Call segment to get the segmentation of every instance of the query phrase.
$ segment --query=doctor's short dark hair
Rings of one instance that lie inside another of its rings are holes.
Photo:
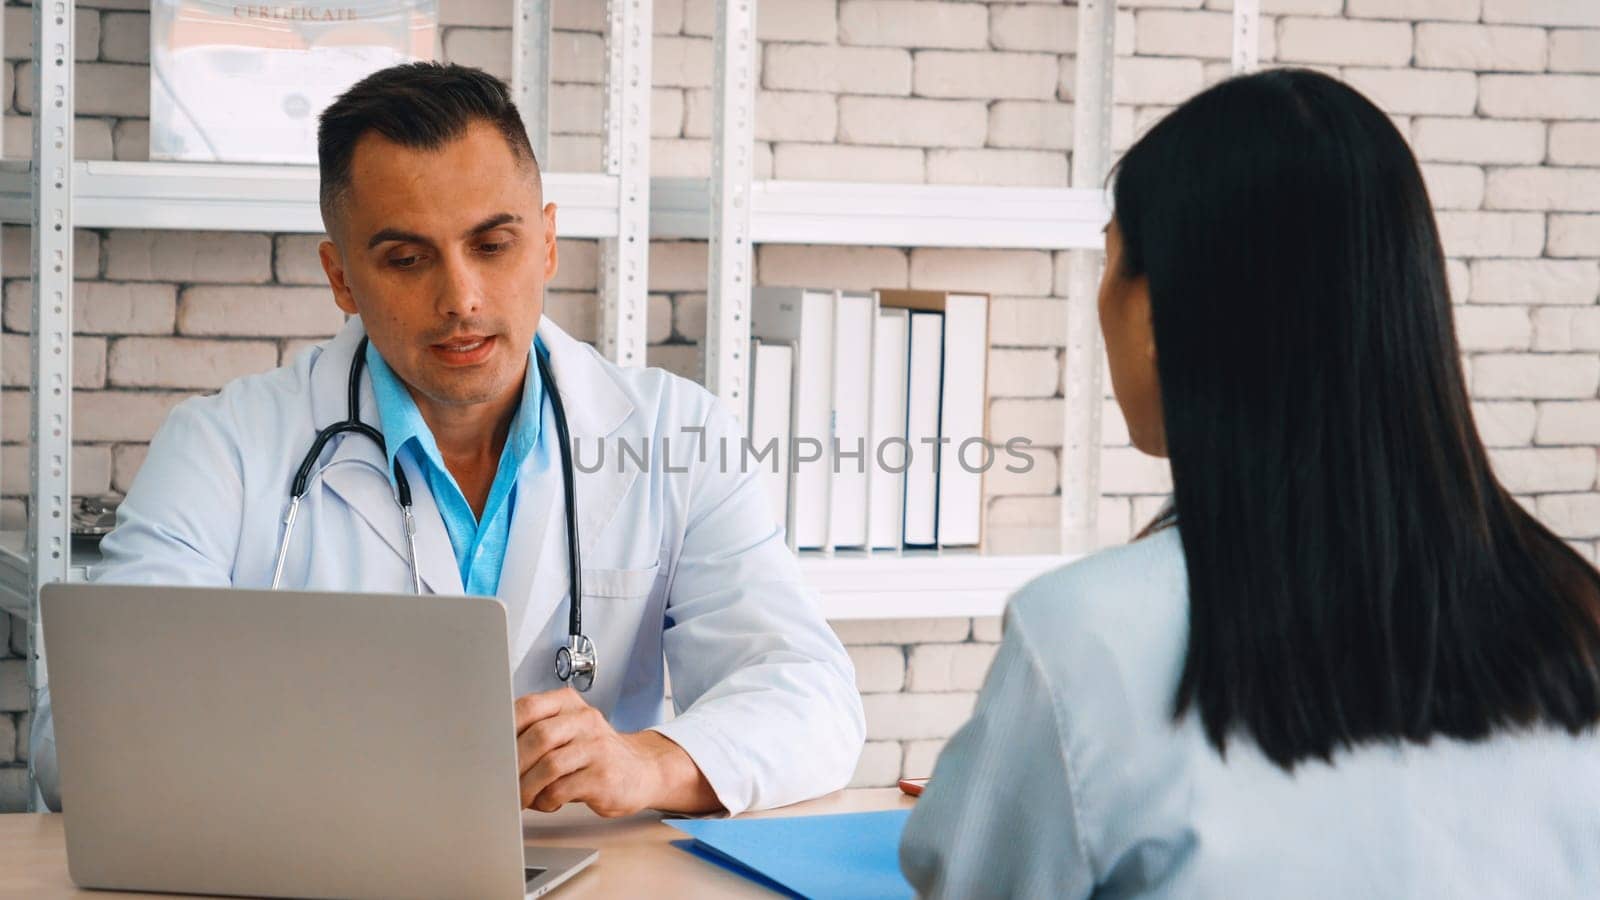
[[[435,149],[461,136],[473,122],[484,121],[500,129],[515,155],[531,165],[536,178],[539,167],[528,134],[507,85],[501,79],[473,67],[434,62],[420,62],[397,65],[377,71],[353,85],[321,114],[318,132],[318,154],[321,186],[319,199],[325,227],[332,234],[334,215],[350,185],[351,165],[356,145],[370,131],[403,146],[418,149]]]

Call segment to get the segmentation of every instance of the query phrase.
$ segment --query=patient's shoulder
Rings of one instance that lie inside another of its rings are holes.
[[[1020,589],[1011,601],[1011,617],[1038,635],[1089,629],[1119,632],[1151,622],[1169,622],[1187,619],[1187,584],[1182,547],[1177,528],[1170,528],[1129,544],[1104,550],[1038,576]]]
[[[1178,530],[1171,528],[1127,545],[1102,551],[1035,578],[1014,595],[1007,612],[1006,629],[1020,629],[1019,639],[1030,648],[1057,698],[1077,707],[1082,694],[1118,695],[1122,709],[1141,706],[1143,715],[1165,717],[1186,652],[1188,625],[1188,591],[1182,546]]]

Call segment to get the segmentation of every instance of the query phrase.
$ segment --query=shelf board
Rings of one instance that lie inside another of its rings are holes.
[[[832,182],[763,181],[752,184],[750,203],[750,236],[753,243],[985,248],[1062,249],[1100,249],[1109,212],[1102,191],[1083,189]],[[652,181],[651,232],[655,238],[706,239],[709,229],[709,186],[701,179],[658,178]]]
[[[74,222],[75,227],[320,233],[324,231],[317,198],[319,179],[315,166],[158,162],[80,161],[73,164]],[[545,200],[558,204],[561,236],[587,239],[615,237],[618,229],[616,179],[609,175],[545,173]],[[0,163],[0,222],[28,224],[31,220],[30,161],[11,160]]]
[[[958,618],[1000,616],[1010,595],[1035,577],[1071,562],[1076,557],[1064,555],[991,555],[973,551],[840,552],[830,555],[801,552],[800,568],[808,584],[817,589],[824,616],[829,620],[872,619]]]
[[[762,181],[751,186],[751,238],[754,243],[1050,249],[1099,248],[1108,213],[1102,192],[1078,189],[832,182]],[[310,166],[161,162],[81,161],[74,163],[74,224],[78,227],[321,233],[323,226],[317,201],[318,173]],[[617,235],[616,179],[606,174],[544,174],[546,199],[558,205],[561,236],[576,239],[606,238]],[[656,178],[651,187],[651,233],[654,238],[706,239],[709,227],[709,187],[704,179]],[[30,161],[0,161],[0,222],[25,224],[31,221]]]
[[[989,555],[968,551],[843,553],[829,555],[800,553],[800,568],[808,584],[817,589],[823,613],[829,620],[921,618],[964,618],[1000,615],[1010,594],[1036,576],[1071,561],[1071,557],[1051,555]],[[27,592],[28,564],[22,531],[0,531],[0,608],[25,620],[30,614]],[[89,566],[99,562],[100,554],[93,545],[74,546],[71,573],[72,580],[84,580]]]

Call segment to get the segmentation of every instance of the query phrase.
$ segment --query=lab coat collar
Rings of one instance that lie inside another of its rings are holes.
[[[621,427],[635,407],[614,374],[591,347],[573,338],[545,316],[537,332],[548,350],[552,378],[563,399],[571,439],[588,460],[595,458],[600,442]],[[373,442],[346,434],[336,441],[324,469],[323,482],[355,509],[405,563],[408,553],[401,516],[386,472],[384,455]],[[566,594],[566,580],[534,579],[534,569],[550,572],[554,566],[535,563],[551,542],[546,539],[552,506],[523,502],[532,492],[520,491],[499,592],[502,599],[529,598],[528,623],[542,622]],[[365,333],[359,317],[352,317],[313,363],[311,404],[318,428],[346,418],[348,373],[354,353]],[[408,468],[417,519],[418,570],[423,581],[434,593],[461,593],[463,589],[447,533],[420,474]],[[614,515],[638,473],[603,466],[598,472],[575,471],[580,547],[597,547],[599,537]],[[369,377],[363,375],[358,406],[363,421],[378,427],[377,405]],[[541,442],[549,450],[553,471],[560,473],[554,445]],[[524,462],[523,475],[533,466],[537,451]],[[558,555],[561,572],[566,569],[564,555]]]
[[[402,516],[388,469],[386,456],[373,441],[347,433],[336,440],[320,472],[324,484],[352,508],[377,533],[406,566],[410,557]],[[429,591],[439,594],[461,594],[464,590],[448,536],[422,473],[400,457],[412,490],[418,576]],[[348,411],[348,372],[356,350],[365,334],[359,318],[353,317],[315,360],[311,376],[314,419],[320,429],[346,418]],[[370,375],[363,373],[358,395],[361,421],[376,428],[381,426]]]
[[[545,403],[544,434],[549,437],[524,465],[525,478],[540,455],[547,455],[553,475],[538,491],[521,481],[499,593],[508,608],[509,652],[514,665],[525,657],[569,596],[570,575],[566,557],[565,516],[553,419]],[[600,442],[620,428],[635,408],[612,371],[591,347],[574,339],[546,317],[537,332],[548,351],[552,384],[545,384],[547,394],[559,390],[572,442],[569,452],[583,451],[582,459],[594,460]],[[591,473],[575,467],[574,487],[580,550],[600,546],[599,538],[630,489],[638,473],[631,468],[621,472],[603,466]]]
[[[634,406],[610,369],[592,346],[573,338],[547,317],[543,317],[537,332],[548,351],[552,378],[564,391],[562,398],[572,397],[564,406],[571,434],[574,438],[581,434],[596,439],[607,436],[619,428],[634,410]]]
[[[635,406],[617,379],[617,373],[591,346],[573,338],[545,316],[537,332],[548,350],[553,385],[546,385],[546,391],[560,390],[574,452],[582,450],[581,460],[595,460],[601,441],[616,432],[634,412]],[[619,473],[615,467],[602,466],[596,471],[588,473],[578,469],[575,478],[580,547],[594,547],[600,533],[610,521],[637,474],[632,466]],[[552,456],[552,465],[559,465],[559,460]],[[554,451],[554,443],[545,444]]]

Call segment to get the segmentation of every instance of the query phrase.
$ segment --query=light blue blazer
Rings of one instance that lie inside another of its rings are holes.
[[[1225,759],[1208,744],[1195,714],[1174,723],[1171,710],[1187,647],[1188,601],[1183,554],[1176,529],[1040,576],[1014,596],[1006,613],[1003,643],[970,721],[950,741],[905,831],[900,859],[908,879],[923,895],[940,897],[1427,898],[1600,898],[1600,737],[1594,728],[1575,738],[1562,731],[1511,732],[1479,744],[1437,739],[1427,746],[1372,744],[1284,773],[1243,737],[1230,741]]]

